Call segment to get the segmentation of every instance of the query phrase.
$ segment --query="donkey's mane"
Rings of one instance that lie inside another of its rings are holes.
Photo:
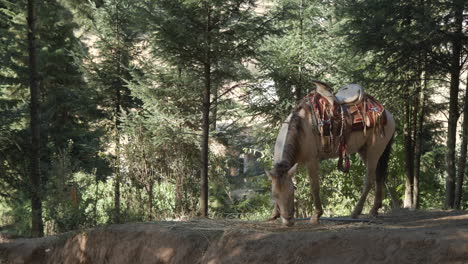
[[[282,176],[287,174],[288,170],[292,167],[289,163],[289,162],[284,160],[280,162],[275,164],[274,166],[274,170],[278,173],[277,177],[282,177]]]
[[[292,112],[292,115],[288,125],[288,129],[286,141],[283,150],[283,159],[279,162],[275,164],[274,168],[279,178],[285,177],[288,171],[295,163],[298,153],[300,145],[298,141],[299,139],[302,126],[301,118],[298,114],[298,108]]]
[[[311,99],[307,96],[301,100],[292,111],[291,116],[288,123],[286,140],[280,150],[282,151],[281,156],[280,154],[281,160],[274,165],[274,169],[277,173],[277,178],[282,178],[286,176],[289,169],[296,163],[296,159],[299,153],[300,144],[299,140],[303,129],[302,119],[299,113],[303,109],[306,113],[310,113],[313,111],[311,105],[309,101]],[[311,93],[316,93],[316,88],[310,92]]]

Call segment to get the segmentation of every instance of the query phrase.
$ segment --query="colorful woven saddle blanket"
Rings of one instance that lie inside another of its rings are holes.
[[[338,168],[343,171],[347,172],[350,166],[348,153],[346,151],[346,144],[352,131],[362,131],[366,136],[370,128],[372,133],[379,135],[383,135],[383,128],[386,123],[385,109],[376,99],[369,95],[364,93],[360,96],[355,96],[356,100],[348,100],[343,104],[337,99],[328,95],[323,95],[317,91],[313,91],[306,96],[303,100],[311,106],[314,123],[314,126],[321,137],[322,151],[329,153],[334,152],[339,154],[340,159],[338,164]],[[343,160],[346,162],[343,166]]]
[[[332,105],[325,97],[315,92],[312,92],[304,98],[312,105],[313,114],[315,118],[316,126],[321,135],[336,137],[342,135],[345,129],[353,131],[362,131],[365,133],[368,128],[381,129],[386,123],[386,119],[384,113],[385,109],[376,99],[365,93],[363,100],[356,104],[340,104],[335,100]]]

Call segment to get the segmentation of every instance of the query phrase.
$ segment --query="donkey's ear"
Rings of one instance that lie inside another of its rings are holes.
[[[295,164],[295,165],[291,167],[288,171],[288,176],[292,178],[296,172],[297,171],[298,163]]]

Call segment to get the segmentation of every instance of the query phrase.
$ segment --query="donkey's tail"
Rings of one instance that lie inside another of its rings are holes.
[[[376,172],[377,176],[376,174],[377,179],[379,179],[379,177],[382,182],[385,182],[386,176],[387,178],[388,168],[388,164],[392,147],[394,139],[394,135],[392,135],[392,137],[388,143],[378,162]]]

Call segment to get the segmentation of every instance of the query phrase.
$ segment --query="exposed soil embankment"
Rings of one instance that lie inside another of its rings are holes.
[[[398,211],[391,214],[382,216],[370,223],[347,223],[324,221],[318,226],[299,221],[294,227],[288,228],[277,223],[250,222],[219,220],[195,220],[184,222],[170,222],[142,223],[115,225],[51,237],[36,239],[18,239],[0,242],[0,263],[65,263],[69,264],[108,263],[118,264],[123,263],[314,263],[468,263],[468,211],[440,211],[422,212]]]

